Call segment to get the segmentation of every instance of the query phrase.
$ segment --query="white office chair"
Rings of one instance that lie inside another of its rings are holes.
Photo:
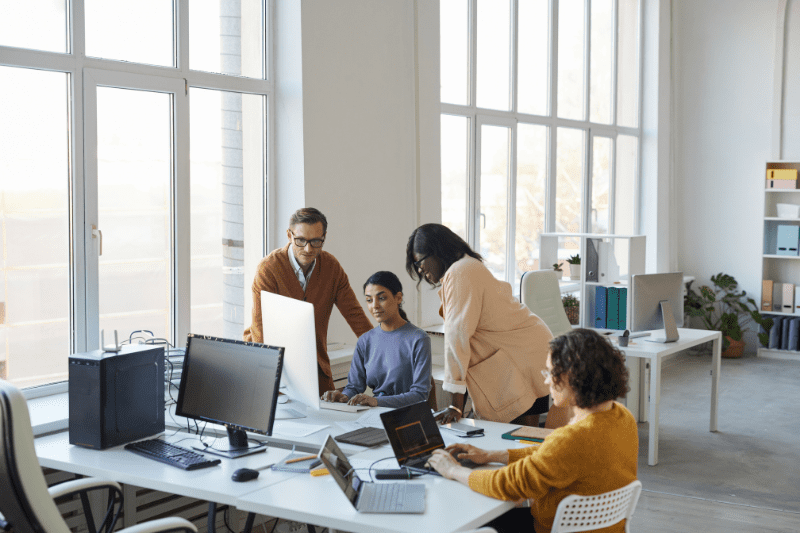
[[[53,498],[80,493],[89,532],[95,533],[94,521],[88,509],[87,491],[98,489],[109,489],[109,505],[106,517],[101,524],[101,530],[112,531],[122,506],[122,493],[119,484],[92,478],[85,478],[59,484],[48,489],[35,450],[27,402],[19,390],[4,380],[0,380],[0,529],[11,530],[15,533],[71,533]],[[191,533],[196,533],[198,529],[190,522],[180,518],[164,518],[121,529],[117,533],[151,533],[182,530]],[[114,514],[115,501],[113,495],[119,495],[118,508]]]
[[[571,330],[572,327],[568,319],[561,300],[562,296],[555,270],[550,270],[526,271],[521,278],[520,293],[520,301],[525,305],[535,314],[541,318],[549,328],[554,336],[558,336]]]
[[[593,496],[587,496],[571,495],[563,499],[558,506],[551,533],[563,533],[592,531],[611,526],[625,519],[625,531],[630,533],[630,520],[635,510],[642,487],[641,481],[636,480],[621,489]]]

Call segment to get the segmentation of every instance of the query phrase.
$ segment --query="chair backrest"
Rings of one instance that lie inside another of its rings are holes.
[[[521,278],[520,293],[520,301],[525,305],[535,314],[541,318],[549,328],[554,336],[558,336],[571,330],[571,325],[564,309],[561,298],[562,297],[555,271],[551,270],[526,271]]]
[[[14,533],[71,533],[48,491],[46,482],[35,452],[33,436],[27,403],[23,395],[17,388],[0,378],[0,512],[11,525]]]
[[[642,487],[641,481],[636,480],[621,489],[593,496],[587,496],[571,495],[563,499],[558,506],[551,533],[564,533],[592,531],[611,526],[625,519],[625,531],[630,532],[630,519],[635,510]]]

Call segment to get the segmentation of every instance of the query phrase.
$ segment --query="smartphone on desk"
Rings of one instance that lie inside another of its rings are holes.
[[[462,423],[449,423],[447,424],[442,424],[440,427],[454,432],[462,436],[471,436],[485,433],[483,428],[482,428]]]

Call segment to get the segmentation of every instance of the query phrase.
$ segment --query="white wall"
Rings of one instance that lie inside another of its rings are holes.
[[[278,217],[273,230],[276,245],[284,244],[288,214],[302,205],[317,207],[328,217],[329,226],[325,249],[335,255],[343,266],[359,299],[363,300],[362,284],[377,270],[389,270],[397,274],[404,286],[405,308],[418,325],[418,297],[414,284],[405,272],[405,246],[409,235],[420,222],[420,175],[439,184],[438,148],[431,156],[432,138],[438,147],[438,55],[420,58],[415,34],[417,10],[427,13],[433,4],[438,22],[438,2],[418,6],[414,0],[375,1],[371,0],[301,0],[279,0],[301,8],[301,54],[302,76],[295,74],[291,82],[302,84],[302,111],[294,113],[294,120],[302,120],[302,145],[303,164],[276,170],[277,191],[285,191],[295,185],[304,190],[304,199],[279,193]],[[355,342],[355,336],[337,310],[333,312],[328,341]],[[277,37],[278,44],[292,39]],[[297,91],[297,85],[290,85],[287,90]],[[421,119],[418,108],[427,111]],[[284,26],[278,20],[278,33]]]
[[[707,283],[711,275],[723,271],[734,276],[742,287],[757,300],[760,296],[761,270],[764,163],[770,159],[773,100],[773,69],[778,1],[726,0],[674,0],[673,6],[675,118],[675,171],[678,224],[678,267],[688,274],[695,275],[700,283]],[[799,147],[797,119],[787,127],[785,146]],[[796,14],[790,33],[792,42],[797,43],[800,30]],[[795,89],[786,108],[797,110],[800,96]],[[787,77],[796,88],[800,75],[796,66]],[[800,153],[794,148],[784,153],[783,159],[800,159]],[[754,351],[758,345],[752,335],[748,340],[748,351]],[[788,63],[798,65],[798,58]]]

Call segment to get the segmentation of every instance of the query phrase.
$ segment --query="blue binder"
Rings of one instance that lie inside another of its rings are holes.
[[[792,319],[790,318],[782,318],[781,336],[781,340],[780,349],[784,350],[788,350],[789,338],[789,331],[790,323]]]
[[[622,330],[627,329],[627,288],[619,288],[619,327],[618,329]]]
[[[619,301],[620,303],[619,289],[615,287],[607,287],[607,301],[606,326],[608,329],[619,330]]]
[[[770,331],[768,349],[780,349],[780,342],[782,337],[781,332],[782,319],[775,317],[773,326]]]
[[[598,286],[596,287],[595,302],[595,322],[594,327],[599,328],[606,328],[607,318],[606,319],[607,305],[607,287]]]
[[[797,351],[800,338],[800,318],[794,318],[790,320],[789,328],[788,343],[788,350]]]

